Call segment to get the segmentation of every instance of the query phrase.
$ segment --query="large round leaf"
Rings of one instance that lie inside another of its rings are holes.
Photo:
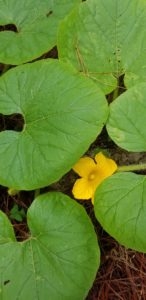
[[[144,126],[146,118],[146,83],[142,83],[133,87],[117,98],[110,106],[110,112],[109,119],[107,123],[107,129],[110,136],[115,143],[121,147],[127,150],[140,152],[141,151],[146,151],[146,131]]]
[[[120,243],[129,248],[132,248],[138,251],[146,252],[146,176],[138,175],[131,173],[120,173],[112,176],[105,180],[99,187],[96,192],[95,197],[95,213],[98,220],[106,231],[112,236]]]
[[[128,87],[143,78],[146,80],[146,74],[145,70],[146,66],[145,60],[146,50],[146,2],[141,0],[123,0],[90,0],[78,5],[78,7],[64,20],[62,22],[59,32],[58,47],[59,45],[59,56],[64,59],[69,59],[79,71],[83,72],[94,80],[106,93],[111,91],[120,84],[119,78],[122,74],[126,73],[126,83]]]
[[[28,211],[28,224],[30,231],[30,235],[28,239],[22,242],[16,242],[11,225],[4,214],[0,213],[0,239],[0,298],[4,300],[21,300],[32,299],[43,300],[47,299],[54,300],[80,300],[85,298],[92,284],[99,266],[100,258],[100,253],[95,232],[91,222],[83,207],[68,197],[60,193],[49,193],[38,197],[31,206]]]
[[[35,63],[17,67],[7,72],[0,80],[0,113],[7,115],[16,113],[20,113],[24,119],[24,124],[23,129],[20,133],[13,130],[6,130],[0,133],[0,184],[14,188],[29,190],[45,186],[57,180],[71,168],[72,166],[86,150],[100,132],[107,117],[108,112],[107,103],[103,94],[91,80],[84,78],[84,76],[78,74],[71,68],[55,60],[44,60]]]
[[[44,1],[36,0],[6,0],[0,0],[0,25],[4,27],[0,27],[0,62],[14,65],[23,63],[34,59],[38,57],[44,53],[48,51],[56,44],[56,40],[58,25],[60,21],[75,5],[82,0],[66,0],[68,1],[60,0],[42,0]]]

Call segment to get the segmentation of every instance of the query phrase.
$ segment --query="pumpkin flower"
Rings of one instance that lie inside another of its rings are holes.
[[[96,189],[104,179],[112,175],[117,169],[117,165],[114,160],[108,158],[103,155],[102,152],[98,152],[100,153],[96,154],[95,159],[93,159],[89,157],[84,157],[79,160],[74,166],[73,169],[81,178],[77,179],[73,187],[72,192],[75,198],[85,200],[92,199],[92,204],[94,201],[94,196]]]

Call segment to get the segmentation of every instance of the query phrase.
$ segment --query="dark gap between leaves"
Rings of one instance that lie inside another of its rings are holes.
[[[117,79],[117,85],[116,89],[115,89],[110,93],[106,95],[106,96],[108,103],[110,103],[115,100],[115,93],[116,91],[117,97],[116,98],[126,91],[127,90],[125,86],[124,79],[125,74],[120,75]]]
[[[27,215],[27,211],[33,201],[34,197],[34,191],[21,191],[20,193],[14,196],[13,197],[9,196],[9,211],[8,215],[10,218],[10,212],[12,208],[16,203],[20,209],[23,208],[25,212],[26,216]],[[15,232],[15,236],[18,242],[20,242],[26,240],[31,236],[30,231],[28,227],[27,221],[27,217],[26,217],[21,221],[16,221],[15,219],[11,220],[13,219],[10,220],[13,226],[14,232]]]
[[[5,73],[10,69],[15,67],[15,65],[11,65],[2,63],[0,63],[0,76],[1,76]]]
[[[30,63],[43,59],[51,58],[54,59],[58,59],[58,51],[57,46],[54,46],[53,48],[39,57],[29,62],[32,62]]]
[[[118,81],[118,85],[119,95],[123,93],[127,90],[125,85],[124,80],[125,74],[123,74],[119,76]]]
[[[23,130],[25,122],[24,123],[24,119],[22,115],[18,113],[14,113],[16,114],[6,115],[0,114],[0,131],[11,130],[17,131],[20,132]]]
[[[6,187],[0,186],[1,197],[0,206],[0,210],[2,210],[7,216],[12,224],[15,234],[16,240],[19,242],[26,240],[30,237],[30,231],[27,224],[27,219],[25,216],[22,221],[18,221],[13,218],[11,218],[11,211],[14,206],[14,205],[18,205],[18,208],[21,209],[23,208],[25,212],[26,215],[27,213],[27,211],[31,204],[34,198],[34,191],[21,191],[17,194],[14,196],[12,196],[8,195],[8,192]]]
[[[6,25],[0,25],[0,31],[12,31],[18,33],[18,30],[15,24],[8,24]]]

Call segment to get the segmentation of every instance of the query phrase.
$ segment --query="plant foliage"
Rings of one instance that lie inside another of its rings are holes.
[[[51,50],[52,47],[56,45],[56,41],[58,26],[60,22],[64,17],[80,0],[70,0],[66,1],[62,0],[42,0],[44,1],[36,0],[6,0],[0,0],[0,58],[0,62],[7,64],[16,65],[24,63],[34,59]]]
[[[146,81],[146,2],[142,0],[104,0],[70,1],[60,0],[30,1],[0,0],[0,61],[7,72],[0,77],[0,114],[4,120],[12,116],[19,115],[20,119],[13,128],[2,127],[0,134],[0,184],[12,190],[33,190],[44,188],[57,181],[71,169],[97,138],[105,124],[110,139],[118,146],[128,151],[139,152],[146,151],[146,133],[145,129],[146,107],[145,103]],[[22,242],[17,241],[11,224],[6,215],[0,211],[0,299],[7,300],[45,299],[56,300],[84,300],[93,282],[100,263],[100,252],[95,232],[91,222],[84,208],[74,200],[59,192],[50,192],[35,198],[27,212],[27,219],[29,230],[28,238]],[[117,173],[109,177],[102,176],[103,180],[93,196],[94,202],[94,209],[96,217],[105,230],[123,245],[146,253],[145,233],[146,229],[146,200],[145,175],[133,174],[134,166],[125,174],[116,164]],[[39,58],[53,48],[57,44],[59,60]],[[98,167],[93,161],[92,175],[84,179],[90,183],[86,187],[90,187],[91,179],[96,179]],[[99,169],[101,173],[112,174],[108,165],[106,170]],[[135,170],[145,169],[146,165],[138,165]],[[90,158],[84,159],[92,164]],[[14,213],[19,218],[17,209]]]
[[[0,238],[0,271],[1,286],[0,293],[1,299],[7,299],[11,300],[16,299],[52,299],[56,300],[71,299],[84,299],[94,279],[99,262],[100,254],[96,236],[91,222],[81,205],[74,202],[68,197],[60,193],[49,193],[36,198],[28,211],[27,217],[30,233],[27,240],[20,242],[16,241],[12,226],[6,216],[1,211],[0,216],[1,231]]]
[[[1,77],[0,84],[0,112],[4,115],[17,114],[21,114],[24,120],[23,128],[21,132],[13,130],[5,130],[0,133],[0,163],[1,167],[0,184],[20,190],[30,190],[46,186],[51,183],[57,180],[68,171],[70,170],[72,166],[86,150],[100,132],[107,118],[108,110],[107,104],[104,95],[95,84],[78,74],[71,68],[58,61],[49,59],[51,60],[43,60],[15,68],[11,70]]]

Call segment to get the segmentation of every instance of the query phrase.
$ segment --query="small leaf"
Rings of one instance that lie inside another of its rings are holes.
[[[7,64],[17,65],[34,59],[49,51],[53,47],[56,45],[57,33],[59,23],[63,19],[65,15],[69,13],[74,6],[82,0],[58,0],[53,1],[51,0],[30,0],[28,1],[24,0],[18,1],[20,0],[0,0],[0,62]]]
[[[5,115],[22,114],[24,122],[22,131],[7,130],[0,132],[0,184],[10,187],[17,190],[30,190],[45,186],[57,180],[68,171],[85,152],[101,131],[104,124],[107,118],[108,112],[107,102],[103,94],[92,81],[79,74],[67,65],[55,60],[50,59],[20,66],[9,71],[0,78],[0,113]]]
[[[92,224],[83,207],[68,197],[60,193],[50,193],[39,196],[32,204],[28,211],[28,223],[31,233],[29,239],[19,243],[13,239],[11,232],[10,235],[10,242],[4,243],[3,240],[8,237],[0,226],[0,231],[4,233],[0,240],[0,266],[1,298],[4,300],[13,300],[19,298],[19,300],[34,299],[40,300],[44,299],[59,300],[80,300],[85,298],[92,284],[99,266],[99,249],[96,236]],[[0,223],[6,224],[6,228],[12,227],[4,214],[0,212]]]
[[[146,151],[146,131],[144,126],[146,118],[146,83],[142,83],[135,86],[127,91],[116,99],[110,106],[110,111],[109,118],[107,122],[107,129],[108,133],[113,141],[119,146],[129,151],[133,151],[138,152]]]
[[[17,204],[14,204],[14,205],[11,210],[10,213],[10,218],[13,219],[14,219],[20,222],[25,218],[25,212],[23,208],[21,209],[20,210]]]
[[[104,229],[120,243],[125,246],[133,249],[139,251],[146,252],[146,241],[145,237],[146,227],[146,176],[138,175],[131,173],[117,173],[104,181],[99,187],[96,192],[95,197],[95,206],[94,206],[96,217]]]
[[[83,72],[87,76],[91,78],[102,88],[105,93],[108,93],[120,85],[120,76],[125,74],[125,84],[127,88],[137,83],[141,80],[146,81],[146,65],[145,61],[146,49],[146,1],[132,0],[133,1],[125,0],[92,0],[83,2],[76,7],[73,12],[62,21],[60,26],[58,39],[59,57],[62,59],[67,59],[71,61],[73,65],[77,68],[79,72]]]

